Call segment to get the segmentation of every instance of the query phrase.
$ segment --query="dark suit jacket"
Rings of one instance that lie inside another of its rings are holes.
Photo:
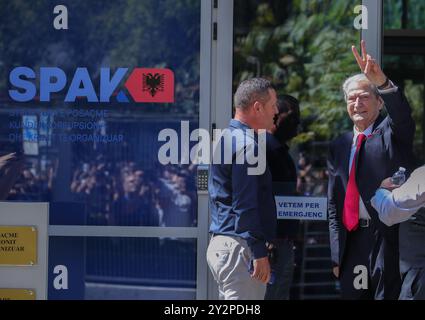
[[[294,162],[289,152],[289,148],[286,144],[282,145],[273,135],[267,133],[267,161],[272,176],[273,184],[273,191],[274,195],[296,196],[296,192],[297,174]],[[287,220],[279,219],[277,222],[277,231],[276,235],[278,239],[286,239],[295,240],[298,233],[299,224],[299,220]]]
[[[421,208],[415,215],[415,219],[404,222],[399,224],[400,268],[401,273],[405,273],[412,268],[425,268],[425,208]]]
[[[377,229],[375,233],[376,242],[372,245],[377,257],[376,263],[385,268],[385,274],[393,275],[398,272],[398,225],[390,227],[386,226],[379,220],[377,212],[371,207],[370,200],[384,179],[392,175],[401,166],[411,169],[413,165],[413,156],[412,147],[415,128],[415,124],[411,116],[411,109],[400,88],[397,92],[382,95],[389,116],[385,117],[380,116],[374,124],[373,133],[362,146],[356,164],[356,180],[361,197]],[[353,136],[353,132],[347,132],[331,143],[329,152],[328,167],[329,172],[328,201],[330,240],[332,261],[336,265],[343,265],[347,233],[342,221],[342,215],[345,195],[348,179],[349,161]]]

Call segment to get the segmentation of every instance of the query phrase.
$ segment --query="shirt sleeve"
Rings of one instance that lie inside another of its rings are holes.
[[[397,92],[398,88],[397,85],[396,87],[390,79],[389,82],[391,85],[391,87],[387,89],[381,90],[377,89],[380,95],[385,94]]]
[[[254,166],[248,164],[246,160],[241,163],[233,163],[232,165],[233,209],[238,218],[237,228],[237,232],[243,236],[251,250],[255,259],[261,258],[267,256],[266,239],[261,223],[260,212],[262,205],[258,196],[258,191],[261,186],[262,175],[251,175],[247,174],[249,168]]]
[[[409,179],[401,187],[394,190],[393,193],[393,197],[396,205],[402,208],[411,209],[418,209],[425,205],[425,166],[422,166],[414,171],[411,175]]]
[[[395,202],[393,196],[391,192],[385,189],[378,189],[375,195],[371,201],[372,206],[376,209],[379,215],[379,219],[385,224],[389,226],[406,221],[419,209],[407,209],[398,207]]]
[[[376,209],[382,222],[389,226],[406,221],[422,207],[425,206],[425,195],[423,177],[425,171],[423,167],[419,170],[415,171],[402,187],[396,189],[391,192],[384,189],[378,189],[371,201],[372,206]]]

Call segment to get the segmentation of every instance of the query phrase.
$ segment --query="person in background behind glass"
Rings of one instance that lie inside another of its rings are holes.
[[[275,127],[271,131],[272,135],[267,134],[267,160],[272,177],[274,193],[281,195],[295,195],[297,186],[297,174],[295,164],[289,152],[288,142],[298,134],[298,129],[300,122],[300,116],[299,103],[297,99],[289,95],[282,95],[278,101],[278,107],[279,113],[276,118]],[[273,242],[275,249],[275,258],[274,265],[271,266],[275,274],[275,280],[273,284],[268,284],[265,297],[266,300],[289,300],[290,288],[292,282],[294,265],[294,241],[297,235],[299,224],[299,220],[278,220],[277,225],[277,237]]]

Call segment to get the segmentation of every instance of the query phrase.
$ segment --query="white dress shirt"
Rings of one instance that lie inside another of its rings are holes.
[[[409,179],[400,187],[391,192],[383,188],[378,189],[371,201],[372,206],[376,209],[382,222],[389,226],[409,220],[413,214],[415,214],[421,207],[425,207],[425,166],[422,166],[413,172]]]
[[[354,135],[351,148],[351,151],[349,163],[349,173],[351,170],[353,161],[357,146],[357,140],[358,136],[362,133],[367,136],[369,136],[372,132],[373,124],[372,124],[363,132],[359,132],[354,126]],[[360,196],[359,205],[359,219],[371,219],[369,214],[368,213],[363,201],[361,197]]]

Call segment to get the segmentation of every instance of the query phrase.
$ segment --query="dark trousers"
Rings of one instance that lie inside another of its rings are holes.
[[[412,268],[402,275],[402,287],[399,299],[402,300],[425,300],[425,268]]]
[[[384,299],[384,292],[383,263],[382,255],[379,254],[379,250],[375,250],[376,244],[374,225],[367,227],[360,227],[356,230],[347,234],[345,253],[340,271],[341,295],[342,299],[367,300],[377,300]],[[367,289],[357,289],[354,282],[359,283],[360,278],[367,278]],[[355,268],[359,266],[366,267],[368,277],[364,277],[364,268],[360,268],[363,271],[355,273]]]
[[[273,284],[268,284],[266,289],[265,300],[289,300],[290,292],[290,288],[292,283],[294,267],[294,244],[292,240],[280,239],[274,242],[277,248],[277,256],[276,263],[273,265],[271,267],[275,275],[275,280]]]
[[[365,228],[360,227],[356,230],[348,233],[345,248],[345,253],[342,265],[340,271],[341,295],[341,299],[368,300],[373,300],[374,296],[374,290],[372,289],[370,276],[371,274],[369,266],[370,256],[372,251],[371,249],[374,239],[371,227]],[[367,269],[367,289],[356,289],[354,285],[355,278],[359,276],[359,274],[354,273],[356,266],[365,266]]]

